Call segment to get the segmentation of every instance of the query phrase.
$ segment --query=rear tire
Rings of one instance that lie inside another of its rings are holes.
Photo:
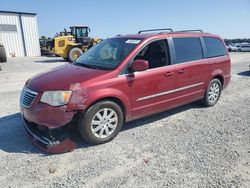
[[[201,102],[202,102],[202,104],[206,107],[210,107],[215,105],[218,101],[220,97],[222,89],[222,85],[220,80],[216,78],[211,80],[206,92],[204,96],[204,97]]]
[[[115,138],[120,131],[122,127],[124,121],[124,117],[123,112],[120,106],[116,103],[112,101],[103,101],[95,104],[88,109],[79,119],[79,129],[80,133],[85,140],[89,143],[94,145],[101,144],[108,142]]]
[[[73,48],[69,51],[68,57],[67,57],[70,62],[74,62],[78,57],[81,57],[79,56],[83,53],[81,49],[77,47]]]
[[[6,62],[7,60],[6,54],[4,46],[0,46],[0,62]]]

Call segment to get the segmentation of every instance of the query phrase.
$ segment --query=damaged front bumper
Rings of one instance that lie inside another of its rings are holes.
[[[63,153],[73,151],[76,147],[76,143],[72,141],[69,137],[69,128],[68,126],[64,126],[56,129],[50,129],[46,127],[30,122],[23,116],[23,121],[24,127],[27,132],[31,138],[34,144],[44,151],[48,153],[56,154],[57,153]]]

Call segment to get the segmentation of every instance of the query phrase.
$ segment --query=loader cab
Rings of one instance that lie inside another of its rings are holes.
[[[80,43],[85,46],[85,45],[88,46],[89,46],[91,40],[89,36],[88,38],[89,31],[90,33],[90,28],[87,26],[72,26],[74,27],[70,27],[71,31],[71,33],[75,38],[76,43]]]

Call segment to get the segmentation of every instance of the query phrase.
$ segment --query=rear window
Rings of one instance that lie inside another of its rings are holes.
[[[173,38],[174,45],[176,57],[176,64],[190,61],[199,60],[203,58],[202,46],[201,45],[200,38],[195,38],[189,37],[191,38]]]
[[[222,41],[216,38],[210,37],[204,37],[204,39],[207,51],[207,57],[209,58],[221,56],[226,55],[226,49]]]

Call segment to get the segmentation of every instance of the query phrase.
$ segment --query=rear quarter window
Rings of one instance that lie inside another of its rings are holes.
[[[217,57],[226,55],[227,53],[226,47],[225,47],[223,42],[220,40],[216,38],[212,37],[204,37],[203,36],[206,47],[207,51],[207,58]]]
[[[203,54],[202,49],[200,38],[196,37],[185,37],[181,38],[173,38],[173,40],[175,52],[176,57],[175,62],[176,64],[185,62],[199,60],[203,58]]]

